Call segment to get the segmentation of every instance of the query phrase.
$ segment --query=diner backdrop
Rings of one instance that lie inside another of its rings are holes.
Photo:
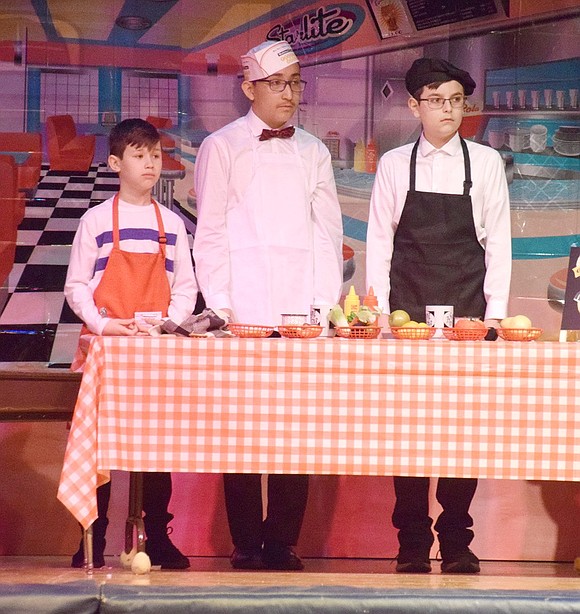
[[[513,269],[510,314],[525,313],[544,331],[543,340],[558,339],[569,250],[580,241],[580,115],[578,111],[580,2],[576,0],[494,0],[462,3],[462,9],[448,9],[449,3],[414,0],[287,1],[206,3],[195,0],[94,0],[90,3],[55,0],[15,0],[0,6],[0,132],[40,132],[43,136],[43,175],[48,169],[46,117],[70,113],[79,132],[96,135],[95,166],[106,162],[106,137],[111,124],[126,117],[162,116],[172,120],[167,132],[175,141],[174,155],[185,166],[185,177],[175,183],[176,204],[192,234],[195,230],[195,197],[192,176],[197,148],[204,137],[248,110],[240,86],[239,54],[268,38],[289,40],[299,56],[307,86],[295,121],[324,140],[331,151],[344,222],[345,284],[363,294],[366,223],[374,173],[373,156],[418,137],[418,125],[407,108],[404,74],[415,58],[438,55],[470,71],[478,85],[465,107],[464,136],[490,145],[502,153],[509,182],[513,241]],[[74,551],[79,533],[75,522],[55,497],[68,432],[63,424],[1,424],[0,429],[0,554],[66,554]],[[568,483],[482,481],[473,508],[476,526],[475,550],[481,558],[536,560],[572,560],[579,552],[580,485]],[[395,556],[397,538],[390,524],[393,499],[391,478],[314,477],[299,551],[306,556]],[[48,367],[70,363],[79,324],[58,322],[63,307],[61,290],[38,294],[20,259],[0,288],[0,361],[45,361]],[[230,554],[219,475],[176,475],[173,503],[175,539],[188,555]],[[113,491],[109,553],[121,551],[128,478],[118,473]],[[29,348],[35,335],[52,342],[47,352],[10,354],[7,349],[22,329],[29,335]],[[28,249],[33,223],[19,228],[20,256]],[[27,218],[34,219],[45,203],[32,197],[27,204]],[[51,250],[65,266],[70,241]],[[29,327],[32,311],[43,321]],[[70,217],[63,228],[75,230]]]

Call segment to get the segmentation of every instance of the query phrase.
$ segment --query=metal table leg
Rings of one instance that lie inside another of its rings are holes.
[[[121,562],[124,568],[130,568],[135,573],[147,573],[151,567],[150,559],[145,552],[145,533],[144,524],[142,516],[143,504],[143,472],[130,472],[129,497],[129,508],[125,528],[125,547],[121,557]],[[137,543],[135,544],[135,535]]]

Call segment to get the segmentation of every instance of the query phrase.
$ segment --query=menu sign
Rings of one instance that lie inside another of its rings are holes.
[[[567,279],[561,328],[563,330],[580,330],[580,247],[574,246],[571,249],[567,275]]]
[[[494,0],[407,0],[407,5],[417,30],[423,30],[445,25],[467,21],[476,18],[496,15],[498,11]]]

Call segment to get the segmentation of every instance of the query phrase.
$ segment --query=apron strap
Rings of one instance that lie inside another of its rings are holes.
[[[164,259],[166,258],[166,250],[167,238],[165,233],[159,206],[152,197],[152,203],[154,206],[158,225],[159,233],[158,242],[159,240],[160,251]]]
[[[473,184],[471,179],[470,160],[467,145],[462,137],[460,137],[460,142],[462,147],[464,160],[465,175],[465,179],[463,184],[464,188],[463,196],[468,196],[471,188]]]
[[[468,196],[473,183],[471,179],[470,159],[467,146],[463,138],[460,136],[460,142],[463,152],[465,176],[463,184],[464,189],[463,194],[464,196]],[[411,153],[409,187],[409,192],[415,192],[416,164],[417,153],[420,139],[418,139],[415,144]]]
[[[152,197],[151,202],[154,206],[158,227],[158,239],[161,255],[162,253],[164,260],[166,257],[166,250],[167,238],[164,229],[162,218],[159,207],[155,200]],[[119,249],[120,234],[119,231],[119,214],[118,210],[119,198],[119,194],[117,193],[114,198],[113,203],[113,249]]]
[[[411,154],[410,169],[409,192],[415,192],[416,165],[416,161],[419,143],[420,139],[418,139],[415,144]]]

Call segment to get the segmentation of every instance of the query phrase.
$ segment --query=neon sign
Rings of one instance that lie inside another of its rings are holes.
[[[350,4],[342,4],[317,8],[294,17],[287,22],[274,25],[267,34],[267,40],[284,40],[294,47],[295,52],[306,54],[325,49],[339,44],[352,36],[360,28],[365,17],[365,13],[359,6]]]

